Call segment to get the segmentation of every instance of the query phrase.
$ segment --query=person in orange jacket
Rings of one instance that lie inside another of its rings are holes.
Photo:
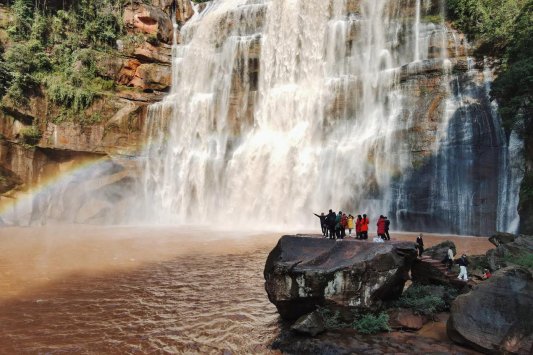
[[[380,216],[377,222],[377,232],[378,236],[385,240],[387,239],[385,233],[385,219],[383,215],[380,215]]]
[[[361,215],[358,215],[356,221],[355,225],[356,235],[356,239],[361,239],[361,235],[362,219]]]
[[[363,214],[361,229],[361,239],[368,239],[368,233],[369,219],[368,219],[366,214]]]

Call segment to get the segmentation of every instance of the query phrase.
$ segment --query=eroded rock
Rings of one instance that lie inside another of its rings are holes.
[[[450,339],[459,344],[470,346],[485,353],[495,354],[499,353],[530,354],[533,349],[533,276],[529,270],[519,267],[510,267],[501,270],[479,285],[469,293],[459,296],[452,305],[450,318],[447,323],[447,332]]]
[[[416,256],[416,250],[413,243],[405,242],[389,242],[382,244],[353,240],[336,241],[317,237],[297,235],[287,235],[282,237],[269,255],[264,269],[265,287],[270,301],[275,304],[281,316],[286,319],[295,319],[314,310],[319,305],[329,304],[336,307],[346,307],[364,310],[373,310],[381,306],[383,302],[397,298],[401,295],[411,265]]]
[[[171,76],[171,69],[169,66],[165,66],[156,64],[141,64],[136,70],[134,78],[130,81],[129,85],[139,88],[145,91],[147,90],[152,91],[154,90],[161,91],[168,89],[170,87],[172,79]]]
[[[140,33],[144,33],[155,36],[159,40],[166,43],[171,43],[173,34],[173,27],[170,17],[160,8],[142,3],[139,1],[132,1],[131,3],[127,3],[123,15],[123,21],[129,31]]]

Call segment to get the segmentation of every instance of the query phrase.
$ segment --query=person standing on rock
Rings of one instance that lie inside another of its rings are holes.
[[[385,233],[387,240],[390,240],[389,229],[390,225],[390,221],[387,217],[387,216],[384,217],[385,221]]]
[[[338,239],[342,239],[341,236],[341,227],[342,213],[340,210],[336,216],[335,223],[335,230],[336,238]]]
[[[380,215],[377,222],[377,234],[381,239],[386,240],[385,231],[385,220],[383,215]]]
[[[326,221],[329,231],[329,237],[330,239],[334,239],[335,237],[335,232],[336,216],[335,212],[334,212],[330,209],[328,214],[326,217]]]
[[[321,215],[319,215],[315,213],[312,213],[320,219],[321,230],[324,237],[327,237],[327,230],[326,217],[322,211]]]
[[[466,257],[466,254],[463,254],[459,260],[458,259],[457,263],[460,267],[460,272],[458,276],[458,279],[462,279],[464,281],[468,281],[467,268],[467,267],[469,264],[469,263]]]
[[[362,219],[361,215],[358,215],[355,224],[356,228],[356,239],[361,239],[361,233]]]
[[[454,259],[454,254],[453,250],[450,245],[448,248],[446,257],[444,261],[447,267],[447,271],[450,272],[453,265]]]
[[[354,229],[354,216],[350,214],[348,216],[348,225],[349,237],[352,237],[351,232],[352,234],[352,229]]]
[[[348,218],[346,214],[344,213],[343,212],[341,219],[341,239],[345,239],[344,238],[346,235],[346,229],[348,226]]]
[[[421,257],[424,250],[423,234],[421,232],[418,237],[417,235],[416,241],[418,253],[418,256]]]
[[[361,227],[361,239],[365,239],[364,240],[368,239],[368,235],[369,219],[368,219],[366,214],[363,214],[362,222]]]

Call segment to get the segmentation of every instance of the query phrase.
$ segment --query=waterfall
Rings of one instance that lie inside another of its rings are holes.
[[[411,229],[432,225],[436,231],[479,234],[486,231],[478,219],[485,216],[471,206],[473,195],[487,190],[476,190],[475,181],[464,185],[474,170],[459,171],[453,167],[453,159],[463,159],[462,153],[468,151],[468,159],[477,159],[475,148],[458,149],[455,143],[466,136],[449,129],[457,125],[457,113],[467,111],[471,102],[462,102],[462,79],[451,73],[452,62],[448,57],[449,33],[443,24],[421,23],[421,12],[429,13],[434,7],[426,0],[422,10],[420,0],[329,0],[213,0],[180,30],[181,43],[174,46],[172,91],[161,103],[150,106],[145,131],[148,141],[143,178],[145,218],[156,223],[212,223],[243,227],[258,226],[312,226],[316,222],[312,212],[322,212],[330,208],[358,214],[367,213],[373,218],[381,214],[391,214],[394,229]],[[500,155],[508,146],[495,139],[492,150]],[[452,210],[458,206],[463,217],[455,221]],[[468,126],[473,116],[461,116]],[[412,191],[418,189],[428,195],[421,197]],[[445,182],[453,176],[457,187]],[[502,178],[496,173],[493,179],[497,184]],[[473,146],[480,140],[465,140]],[[440,73],[438,83],[434,78],[435,73]],[[454,229],[446,223],[457,223]]]

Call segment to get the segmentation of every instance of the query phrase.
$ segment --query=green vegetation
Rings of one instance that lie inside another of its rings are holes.
[[[429,286],[414,284],[408,288],[398,300],[393,303],[394,306],[399,307],[412,309],[415,314],[426,315],[433,315],[439,312],[448,310],[452,301],[458,296],[457,291],[451,288],[449,289],[442,286]]]
[[[533,253],[532,253],[525,252],[518,256],[514,256],[510,255],[505,257],[504,259],[506,262],[525,267],[529,268],[533,268]]]
[[[104,54],[114,50],[117,40],[125,33],[120,15],[124,1],[100,0],[84,0],[64,3],[64,8],[46,8],[46,1],[24,0],[14,0],[10,7],[13,19],[8,29],[10,45],[6,53],[0,56],[0,98],[4,97],[15,105],[25,105],[30,94],[38,92],[44,88],[48,99],[60,108],[60,120],[80,120],[81,112],[92,104],[96,98],[114,89],[114,83],[99,76],[97,68],[97,60]]]
[[[369,314],[364,315],[354,323],[354,326],[357,331],[362,334],[374,334],[385,331],[390,331],[390,328],[388,324],[389,316],[383,312],[377,315]]]
[[[33,145],[37,144],[41,137],[42,136],[38,129],[34,126],[29,126],[31,127],[26,127],[21,129],[20,131],[20,135],[22,139],[22,142],[29,145]]]
[[[448,0],[448,15],[456,26],[476,42],[478,55],[491,55],[502,59],[501,70],[497,79],[494,83],[491,95],[498,100],[501,114],[505,128],[509,131],[513,128],[519,130],[523,134],[530,132],[532,111],[533,87],[533,0],[486,0],[481,2],[477,0]]]
[[[338,310],[334,311],[327,308],[322,308],[322,307],[317,309],[324,319],[325,327],[328,329],[333,329],[350,328],[355,329],[362,334],[373,334],[385,331],[390,331],[390,328],[388,324],[389,318],[387,314],[383,312],[376,315],[369,313],[361,315],[355,310],[346,314],[341,314]]]

